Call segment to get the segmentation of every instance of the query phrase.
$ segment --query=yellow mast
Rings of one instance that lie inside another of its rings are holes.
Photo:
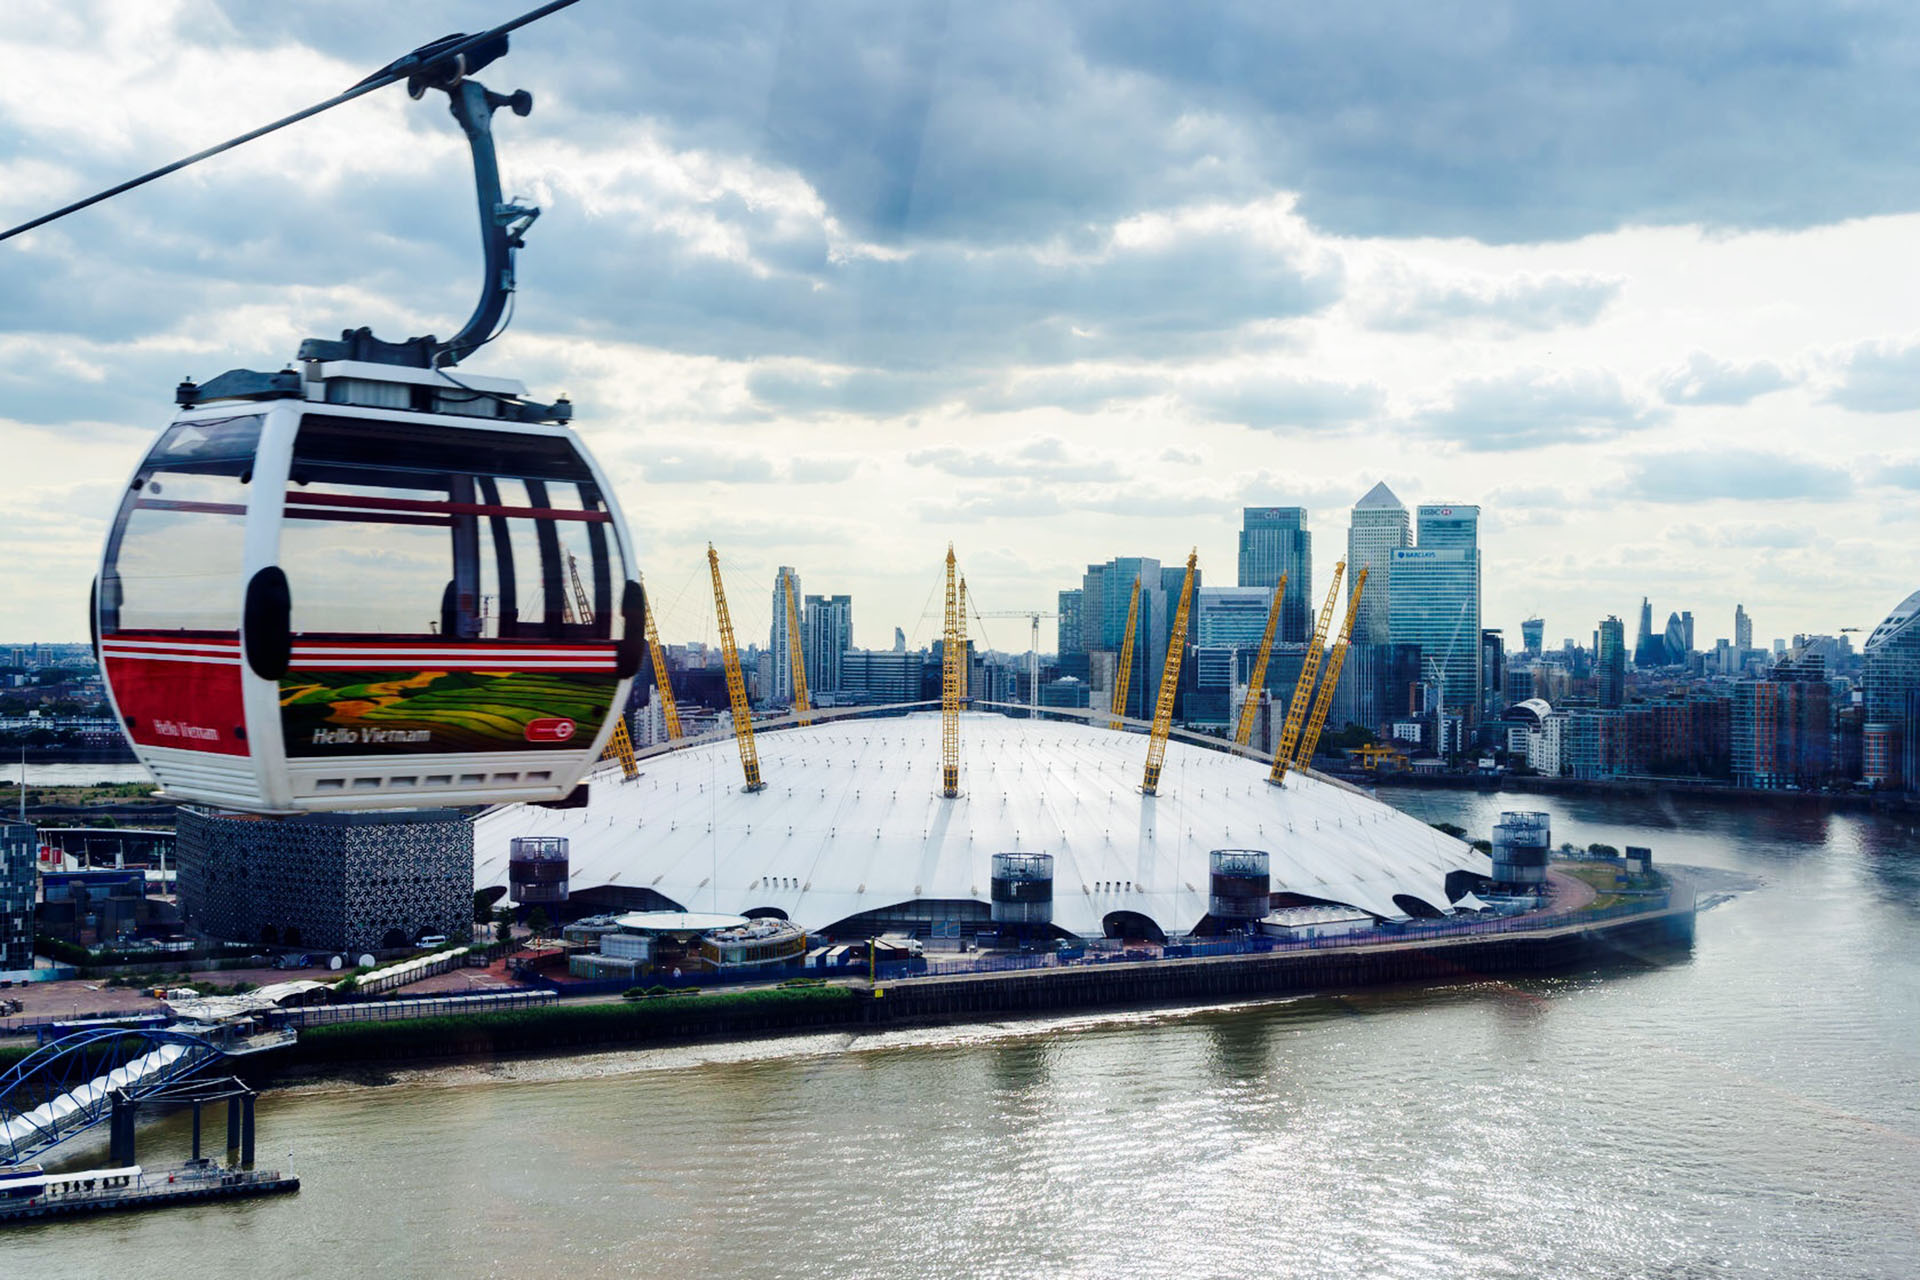
[[[601,758],[619,760],[625,780],[631,781],[639,776],[631,736],[628,732],[625,715],[621,713],[616,722],[616,727]]]
[[[1252,672],[1235,735],[1236,746],[1244,746],[1248,744],[1258,703],[1264,687],[1265,674],[1287,584],[1287,574],[1280,577],[1273,596],[1263,635]]]
[[[1158,694],[1142,788],[1144,794],[1155,795],[1163,764],[1167,738],[1170,730],[1180,670],[1183,662],[1188,619],[1198,548],[1190,553],[1168,647]]]
[[[1293,759],[1293,764],[1298,767],[1306,767],[1311,764],[1312,756],[1324,726],[1348,648],[1368,570],[1364,566],[1354,578],[1348,609],[1336,642],[1329,657],[1327,666],[1308,726]]]
[[[682,734],[663,649],[659,639],[655,618],[650,601],[644,594],[644,580],[642,577],[645,634],[651,658],[656,683],[654,696],[660,699],[668,740],[678,740]]]
[[[1140,580],[1137,575],[1133,582],[1125,633],[1116,676],[1111,710],[1113,718],[1110,723],[1110,729],[1119,730],[1124,727],[1123,721],[1127,708],[1127,697],[1133,657],[1140,593]]]
[[[742,764],[746,791],[754,792],[764,788],[752,729],[751,712],[740,667],[738,652],[721,578],[717,553],[710,542],[708,553],[717,616],[734,729]]]
[[[1276,786],[1282,783],[1298,741],[1300,732],[1307,713],[1321,661],[1332,613],[1345,568],[1345,561],[1339,561],[1336,566],[1329,592],[1318,618],[1289,708],[1280,739],[1274,754],[1273,764],[1268,781]]]
[[[805,725],[811,724],[809,697],[806,680],[798,614],[793,594],[793,575],[783,574],[786,613],[788,622],[789,652],[793,690],[793,709],[798,715],[798,724]]]
[[[941,796],[951,798],[958,797],[959,759],[959,716],[964,670],[958,638],[961,628],[956,580],[956,562],[951,543],[946,558],[945,599],[945,616],[942,653],[942,773]]]

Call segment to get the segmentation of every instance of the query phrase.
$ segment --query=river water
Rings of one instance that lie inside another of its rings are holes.
[[[0,1277],[192,1274],[200,1277],[467,1276],[960,1276],[1909,1277],[1920,1273],[1920,851],[1911,822],[1704,802],[1525,798],[1410,792],[1384,796],[1420,815],[1485,832],[1503,806],[1547,809],[1558,839],[1651,845],[1657,860],[1731,869],[1764,882],[1701,916],[1693,957],[1672,966],[1511,982],[1464,976],[1457,984],[1214,1009],[778,1042],[412,1073],[379,1087],[335,1083],[263,1096],[261,1163],[288,1152],[305,1185],[297,1197],[27,1228],[0,1236]],[[142,1128],[146,1159],[183,1155],[183,1120]]]
[[[16,760],[10,763],[0,763],[0,784],[19,786],[23,767],[28,786],[82,786],[106,783],[151,783],[151,776],[139,763],[125,762],[90,764],[62,763],[44,764],[31,762],[24,764]]]

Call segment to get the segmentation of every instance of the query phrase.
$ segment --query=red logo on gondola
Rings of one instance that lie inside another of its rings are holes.
[[[573,720],[564,718],[544,717],[529,722],[524,731],[525,739],[531,742],[559,743],[569,741],[574,734],[576,726]]]

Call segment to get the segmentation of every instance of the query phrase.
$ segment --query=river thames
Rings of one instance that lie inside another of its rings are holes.
[[[261,1163],[290,1162],[305,1184],[297,1197],[32,1227],[0,1237],[0,1275],[29,1277],[182,1274],[204,1277],[753,1275],[872,1276],[1347,1275],[1465,1277],[1907,1277],[1920,1273],[1920,848],[1912,821],[1719,802],[1493,796],[1426,791],[1382,794],[1413,813],[1485,833],[1503,807],[1549,811],[1557,841],[1649,844],[1659,860],[1742,872],[1760,884],[1703,914],[1693,956],[1670,966],[1511,982],[1464,975],[1458,984],[1198,1010],[629,1053],[405,1074],[381,1086],[341,1083],[270,1093],[260,1101]],[[178,1119],[142,1131],[143,1156],[178,1159],[186,1140]]]

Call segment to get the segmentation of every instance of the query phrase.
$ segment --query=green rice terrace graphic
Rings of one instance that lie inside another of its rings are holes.
[[[616,680],[614,676],[505,671],[411,672],[294,672],[281,679],[282,722],[288,756],[405,752],[493,751],[580,747],[599,733]]]

